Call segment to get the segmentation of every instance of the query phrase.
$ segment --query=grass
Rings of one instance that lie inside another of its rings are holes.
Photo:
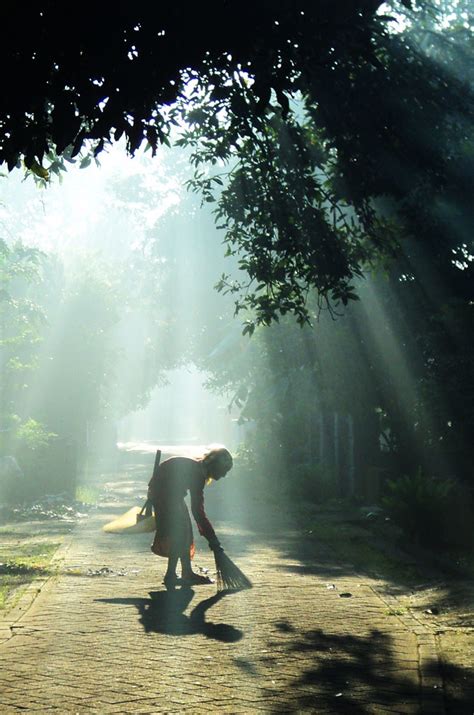
[[[4,609],[11,604],[13,595],[19,595],[19,591],[38,578],[50,575],[55,572],[51,567],[51,561],[61,542],[53,541],[42,541],[36,542],[32,541],[25,543],[0,544],[0,609]]]
[[[66,534],[72,529],[70,524],[61,519],[61,509],[58,507],[58,516],[42,520],[35,520],[35,515],[26,513],[25,520],[19,521],[10,521],[0,526],[0,611],[12,607],[20,596],[23,589],[36,580],[53,575],[58,571],[51,561]],[[92,485],[86,484],[78,487],[75,496],[76,500],[88,505],[93,505],[97,503],[99,496],[99,489]]]
[[[49,562],[52,557],[59,546],[60,542],[41,541],[43,542],[17,545],[14,547],[15,561],[29,568],[42,568],[45,564]],[[4,548],[0,547],[0,554],[1,556]]]
[[[99,490],[97,487],[85,484],[77,486],[75,494],[75,499],[79,502],[90,505],[94,505],[98,502],[99,494]]]

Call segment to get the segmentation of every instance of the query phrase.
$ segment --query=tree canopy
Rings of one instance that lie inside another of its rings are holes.
[[[293,89],[298,75],[304,73],[311,75],[317,66],[324,75],[340,61],[369,62],[374,59],[372,44],[374,33],[382,31],[383,23],[376,18],[377,0],[343,0],[318,2],[284,0],[277,4],[264,0],[240,3],[238,8],[231,2],[160,4],[141,2],[81,3],[81,11],[73,15],[64,3],[49,0],[30,7],[25,17],[25,7],[10,1],[4,8],[1,54],[6,73],[0,117],[2,140],[0,159],[12,167],[24,155],[28,166],[35,160],[40,161],[53,145],[59,155],[68,147],[77,152],[85,139],[93,139],[99,152],[105,141],[125,134],[131,153],[146,139],[153,145],[164,140],[169,131],[165,107],[177,100],[183,88],[183,73],[211,72],[216,97],[226,93],[222,72],[241,71],[250,73],[255,79],[254,91],[262,109],[269,103],[271,88],[276,91],[284,107],[288,104],[283,92]]]
[[[266,324],[291,311],[302,324],[308,319],[307,295],[315,287],[322,302],[345,304],[356,295],[351,284],[369,264],[400,253],[400,236],[415,238],[424,253],[433,253],[444,267],[453,251],[462,250],[463,240],[442,226],[446,200],[454,199],[454,212],[472,211],[465,187],[472,168],[472,28],[468,5],[462,2],[436,2],[439,21],[430,3],[395,2],[383,5],[377,0],[346,0],[258,2],[157,5],[142,2],[84,3],[73,17],[68,6],[52,0],[35,4],[25,21],[24,8],[10,1],[5,8],[1,52],[6,73],[0,108],[0,160],[12,168],[22,159],[37,176],[48,177],[79,155],[84,166],[110,142],[125,136],[128,151],[133,154],[145,140],[154,152],[159,144],[175,141],[189,147],[196,172],[192,186],[209,202],[216,202],[216,220],[225,231],[228,253],[237,257],[247,277],[238,281],[223,274],[219,287],[237,295],[237,309],[250,309],[249,331],[253,320]],[[452,71],[462,61],[468,69],[467,74]],[[456,20],[445,21],[455,4]]]

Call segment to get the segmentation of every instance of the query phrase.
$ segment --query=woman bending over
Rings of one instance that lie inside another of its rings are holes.
[[[189,491],[191,502],[191,510],[201,535],[206,538],[212,550],[221,548],[213,527],[206,515],[204,507],[204,487],[212,480],[218,480],[225,476],[233,466],[231,453],[223,446],[212,449],[201,458],[173,457],[166,460],[160,465],[157,472],[151,480],[148,487],[148,499],[153,503],[156,520],[156,533],[151,550],[157,555],[169,558],[164,583],[168,588],[174,586],[178,581],[176,573],[177,561],[181,560],[181,579],[183,584],[192,585],[211,583],[210,579],[193,572],[191,563],[195,550],[191,521],[184,498]]]

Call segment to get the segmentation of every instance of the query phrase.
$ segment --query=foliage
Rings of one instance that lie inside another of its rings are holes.
[[[316,463],[324,415],[352,416],[353,424],[355,488],[359,495],[376,500],[386,478],[401,473],[411,473],[418,465],[439,479],[456,479],[469,483],[472,477],[472,449],[470,437],[473,416],[472,391],[473,378],[470,341],[472,306],[459,302],[438,306],[429,300],[415,281],[400,281],[396,270],[391,275],[367,277],[357,290],[361,300],[348,306],[344,314],[333,320],[329,311],[323,311],[313,327],[305,326],[301,331],[289,316],[269,327],[259,327],[250,341],[240,335],[237,329],[227,328],[227,333],[215,332],[217,345],[213,351],[202,354],[200,345],[196,343],[196,362],[209,373],[208,385],[212,389],[228,394],[233,409],[239,412],[247,444],[254,449],[262,470],[264,464],[284,482],[295,478],[294,463],[302,464],[308,477],[303,484],[316,486],[317,474],[330,474]],[[332,488],[338,490],[334,474]]]
[[[128,255],[121,261],[112,262],[98,254],[77,256],[73,266],[66,269],[59,263],[50,263],[49,290],[43,297],[48,318],[48,325],[44,332],[44,345],[36,377],[43,387],[37,406],[38,414],[54,431],[82,445],[89,439],[88,432],[93,425],[104,420],[114,420],[145,403],[150,390],[161,379],[162,369],[157,352],[159,348],[159,334],[154,332],[156,321],[152,319],[157,309],[149,304],[156,296],[156,281],[155,262]]]
[[[15,437],[17,442],[21,444],[26,448],[35,451],[43,449],[47,447],[52,439],[58,436],[54,433],[48,432],[43,425],[36,420],[30,418],[23,423],[17,428]]]
[[[401,527],[408,541],[414,541],[425,546],[436,546],[442,543],[445,536],[443,533],[444,517],[447,510],[448,498],[454,487],[453,481],[447,480],[438,480],[424,474],[420,468],[414,475],[405,475],[395,480],[388,480],[388,494],[383,498],[383,503],[397,525]]]
[[[385,457],[393,472],[412,473],[416,465],[437,476],[469,476],[473,414],[470,345],[473,300],[472,181],[474,152],[472,11],[467,0],[392,4],[385,15],[378,2],[361,1],[283,3],[254,2],[238,6],[213,2],[189,9],[185,24],[177,8],[121,3],[113,17],[103,8],[84,9],[65,35],[64,9],[55,3],[37,4],[38,22],[20,35],[7,29],[18,25],[18,7],[10,7],[4,26],[6,40],[0,48],[13,70],[6,78],[0,111],[0,155],[12,168],[23,156],[28,169],[43,182],[75,160],[86,166],[111,141],[125,135],[130,154],[145,140],[154,154],[158,144],[174,141],[188,152],[195,173],[190,183],[222,228],[230,266],[217,285],[242,313],[247,343],[215,308],[212,325],[203,325],[197,303],[179,325],[182,337],[176,338],[176,316],[184,303],[172,279],[177,268],[186,276],[210,277],[205,256],[216,252],[197,230],[202,256],[180,235],[184,251],[172,247],[178,234],[152,227],[144,255],[131,260],[137,271],[121,271],[122,289],[113,278],[114,268],[86,278],[52,300],[74,318],[65,334],[65,355],[58,358],[58,384],[65,399],[52,422],[60,424],[67,401],[78,408],[66,428],[74,433],[97,415],[120,413],[145,402],[162,366],[190,357],[211,373],[209,384],[221,392],[230,391],[243,420],[256,423],[255,446],[282,481],[290,473],[289,456],[308,452],[308,427],[321,409],[353,415],[365,462],[358,471],[380,459],[379,438],[385,439]],[[23,355],[13,352],[7,369],[19,395],[35,356],[32,314],[24,322]],[[165,317],[150,316],[159,297],[157,275],[174,306]],[[118,336],[124,325],[133,325],[135,340],[145,351],[120,349]],[[145,374],[133,368],[130,383],[120,379],[131,355],[133,366],[146,364]],[[150,309],[145,320],[139,319],[127,297]],[[26,316],[24,309],[6,301],[11,316]],[[160,249],[172,257],[166,266],[160,265]],[[295,315],[304,331],[290,324],[288,315]],[[368,270],[383,269],[385,276],[367,276]],[[121,383],[124,387],[115,403],[111,396]],[[216,15],[221,19],[222,33],[214,32]],[[121,186],[123,193],[134,193],[130,184]],[[320,317],[315,330],[306,326]]]
[[[310,124],[300,125],[291,115],[284,120],[276,109],[270,121],[252,113],[252,91],[244,85],[238,90],[241,101],[247,101],[250,120],[235,129],[233,116],[224,121],[212,132],[212,116],[224,113],[224,106],[207,96],[203,97],[200,121],[194,120],[196,109],[189,113],[190,130],[184,131],[177,143],[197,148],[191,159],[196,167],[194,179],[188,183],[195,191],[202,192],[205,202],[219,201],[215,213],[219,227],[224,229],[228,256],[237,256],[239,267],[246,277],[237,281],[224,273],[217,286],[220,291],[237,294],[236,311],[248,309],[258,322],[268,324],[289,312],[294,313],[301,324],[308,321],[307,297],[309,285],[316,287],[322,300],[331,297],[333,302],[345,304],[356,297],[349,282],[360,273],[360,266],[369,259],[368,245],[377,242],[383,232],[388,236],[389,226],[370,217],[367,204],[358,216],[336,193],[330,177],[335,156],[322,136],[318,136]],[[219,174],[206,172],[201,165],[215,162],[215,156],[231,166],[224,186]],[[246,332],[254,332],[250,323]]]
[[[1,247],[0,356],[1,451],[7,454],[16,453],[23,469],[36,471],[34,453],[45,453],[53,435],[71,440],[82,448],[93,423],[116,418],[145,403],[150,390],[161,379],[163,366],[159,353],[160,346],[156,305],[159,269],[157,262],[137,254],[131,264],[129,252],[123,262],[109,263],[97,254],[77,257],[74,268],[66,267],[55,257],[18,243],[10,245],[2,242]]]
[[[217,202],[215,218],[226,231],[227,254],[237,256],[246,277],[238,280],[224,274],[218,284],[219,290],[237,294],[236,310],[251,309],[244,331],[252,333],[256,323],[268,324],[290,311],[302,325],[311,318],[307,303],[310,288],[317,288],[319,304],[342,305],[357,297],[351,283],[366,268],[406,254],[406,238],[415,236],[425,259],[429,251],[445,272],[450,264],[450,251],[459,250],[459,237],[439,222],[446,199],[467,215],[473,211],[464,199],[465,173],[472,171],[472,96],[468,87],[456,79],[448,63],[445,44],[452,28],[443,33],[430,16],[430,43],[421,43],[424,21],[415,21],[400,36],[373,26],[373,54],[364,61],[342,52],[334,62],[295,75],[291,94],[298,100],[282,109],[281,96],[266,87],[263,107],[260,103],[258,78],[222,69],[220,79],[226,90],[215,92],[212,83],[196,76],[193,93],[183,102],[188,126],[177,143],[190,147],[196,171],[190,186],[201,193],[205,202]],[[331,81],[324,73],[331,66]],[[453,168],[457,163],[463,175]]]
[[[419,431],[422,431],[425,442],[436,455],[438,462],[440,458],[440,448],[444,456],[454,467],[453,472],[469,481],[472,473],[472,449],[470,436],[474,429],[474,367],[472,356],[471,336],[473,331],[474,305],[457,298],[452,298],[429,316],[425,329],[418,337],[418,344],[424,358],[424,371],[420,386],[420,401],[424,407],[424,414],[417,414],[420,421]]]
[[[166,109],[183,90],[183,70],[212,70],[216,95],[227,92],[220,73],[222,68],[250,70],[257,79],[255,93],[264,109],[271,89],[275,91],[284,107],[288,104],[283,92],[293,86],[296,75],[318,65],[327,71],[334,63],[333,52],[358,60],[373,57],[373,36],[383,31],[384,21],[376,16],[378,2],[324,2],[317,6],[307,0],[296,3],[285,0],[276,5],[265,2],[243,3],[236,9],[213,0],[204,6],[187,6],[183,17],[182,9],[170,5],[157,7],[144,2],[134,3],[120,2],[112,14],[108,8],[86,2],[72,23],[67,9],[60,3],[38,3],[26,24],[19,8],[13,3],[9,4],[3,27],[1,55],[10,69],[5,81],[1,114],[2,140],[0,159],[13,167],[23,154],[29,167],[36,161],[39,166],[51,146],[60,154],[69,146],[73,157],[87,139],[94,140],[98,154],[110,139],[125,135],[132,154],[144,139],[153,146],[168,139],[169,124]],[[54,37],[54,42],[45,42],[44,37]],[[107,53],[102,50],[107,37]],[[24,28],[20,37],[15,30]],[[218,21],[220,32],[214,31]]]
[[[44,254],[36,248],[28,247],[19,242],[9,245],[0,239],[0,429],[9,430],[13,427],[12,416],[18,411],[18,404],[27,391],[29,378],[36,366],[38,349],[41,341],[41,331],[45,318],[43,310],[31,293],[33,287],[41,282]]]
[[[304,0],[269,4],[264,0],[235,7],[215,2],[187,8],[185,20],[174,7],[121,3],[116,13],[86,5],[65,34],[65,9],[57,3],[41,3],[35,7],[36,22],[28,24],[21,36],[8,30],[21,25],[15,5],[7,12],[2,47],[11,69],[6,80],[0,112],[0,157],[12,168],[23,155],[27,166],[43,181],[47,171],[61,171],[60,161],[74,161],[86,141],[92,142],[92,153],[97,157],[108,142],[124,135],[132,155],[144,140],[153,148],[176,138],[191,149],[196,172],[193,184],[207,203],[217,202],[216,219],[225,230],[228,253],[236,257],[247,277],[237,280],[224,274],[218,288],[236,295],[236,310],[251,309],[245,331],[252,332],[256,323],[268,324],[290,311],[304,324],[310,316],[306,303],[309,290],[317,288],[320,301],[343,305],[355,297],[352,282],[369,263],[392,257],[399,247],[400,231],[432,246],[433,216],[446,192],[465,206],[465,178],[472,169],[472,103],[470,79],[451,73],[452,60],[461,61],[460,41],[469,56],[472,27],[464,4],[441,3],[430,13],[427,3],[393,2],[387,15],[377,1],[363,0],[314,3]],[[420,197],[431,204],[424,222],[419,215]],[[439,230],[435,237],[438,245],[445,243]],[[50,167],[41,166],[49,152]],[[43,42],[43,36],[55,37],[55,42]],[[222,30],[214,31],[216,16]],[[101,51],[105,35],[108,52]]]

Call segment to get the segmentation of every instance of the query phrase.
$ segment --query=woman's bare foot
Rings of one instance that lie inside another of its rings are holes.
[[[182,579],[183,584],[192,585],[208,585],[214,583],[212,579],[206,576],[201,575],[194,572],[192,572],[189,574],[183,575],[181,581]]]

